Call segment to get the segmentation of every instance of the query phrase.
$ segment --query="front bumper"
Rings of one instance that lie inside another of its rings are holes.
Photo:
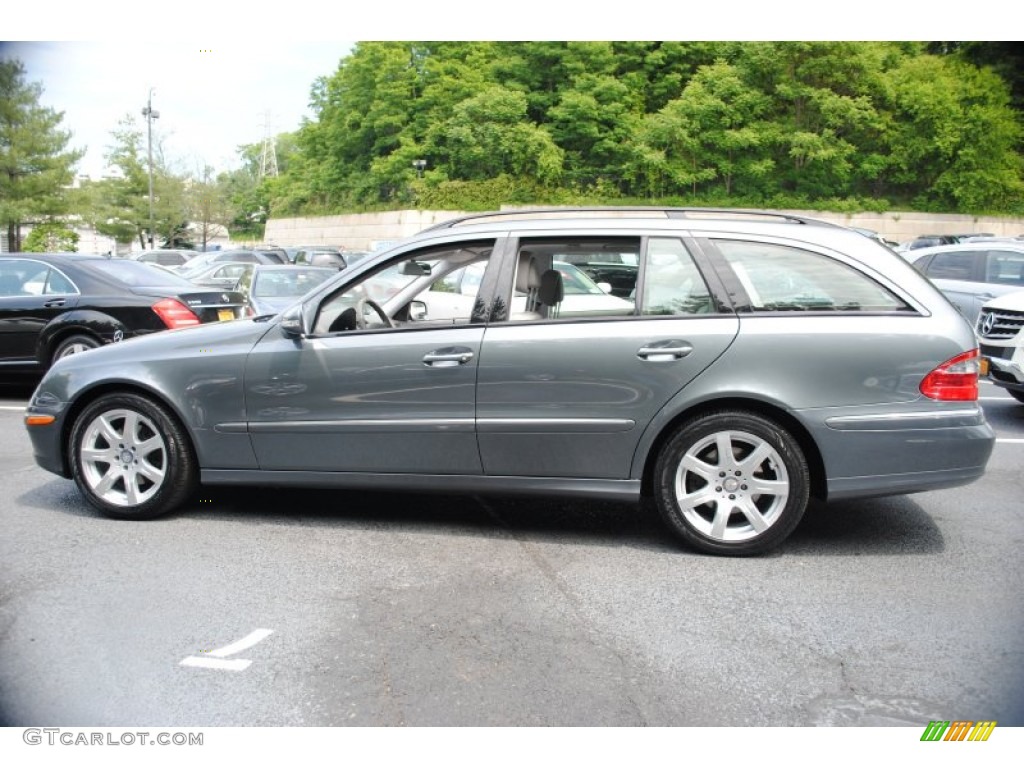
[[[987,362],[988,377],[994,384],[1012,387],[1024,387],[1024,367],[1018,362],[996,357],[987,357],[983,359]]]

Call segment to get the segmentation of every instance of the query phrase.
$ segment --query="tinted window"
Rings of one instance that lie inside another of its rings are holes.
[[[62,273],[55,269],[51,268],[49,272],[48,278],[45,290],[45,294],[70,294],[78,292],[72,282]]]
[[[90,268],[109,276],[129,286],[169,286],[195,288],[191,283],[175,275],[156,269],[149,265],[141,262],[128,260],[93,260],[84,263]]]
[[[754,311],[891,311],[908,309],[905,303],[862,273],[851,267],[818,253],[774,244],[720,240],[716,243],[747,293]]]
[[[76,287],[63,273],[45,264],[32,260],[11,260],[0,262],[0,296],[50,295],[70,294],[78,292]]]
[[[925,270],[925,275],[934,278],[965,280],[974,280],[974,268],[976,259],[980,256],[980,252],[958,251],[952,252],[935,254]]]
[[[15,261],[0,261],[0,296],[13,296],[24,295],[28,293],[24,288],[26,281],[26,276],[29,271],[29,262]]]

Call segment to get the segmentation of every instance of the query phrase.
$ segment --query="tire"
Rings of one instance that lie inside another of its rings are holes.
[[[708,414],[680,427],[663,446],[655,466],[654,491],[656,506],[669,527],[690,546],[705,553],[725,555],[749,555],[761,553],[775,547],[790,535],[805,513],[808,504],[810,481],[806,459],[794,438],[776,423],[753,413],[723,411]],[[731,455],[720,459],[720,447],[728,446]]]
[[[64,357],[99,347],[101,342],[91,336],[80,334],[75,334],[60,341],[55,348],[51,358],[51,364]]]
[[[153,519],[176,508],[192,494],[198,483],[198,469],[194,451],[186,435],[174,417],[161,405],[146,397],[128,393],[103,395],[88,406],[74,421],[69,448],[73,479],[90,504],[109,517],[134,520]]]
[[[1019,402],[1024,403],[1024,391],[1018,390],[1007,389],[1006,391],[1015,399]]]

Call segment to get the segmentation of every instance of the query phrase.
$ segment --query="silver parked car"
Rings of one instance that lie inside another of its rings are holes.
[[[811,497],[828,500],[914,492],[966,484],[983,475],[995,438],[977,402],[978,353],[971,327],[934,286],[888,248],[845,228],[790,215],[755,212],[641,208],[502,212],[469,216],[437,225],[330,278],[282,313],[133,340],[59,361],[39,384],[25,417],[39,465],[76,482],[86,500],[113,518],[144,519],[167,513],[188,501],[199,484],[251,484],[586,497],[636,501],[650,496],[670,528],[690,545],[705,552],[742,555],[762,552],[782,543],[802,519]],[[617,298],[582,314],[566,311],[565,265],[616,265]],[[431,300],[444,291],[466,290],[448,277],[479,273],[464,311],[431,315]]]
[[[964,315],[973,326],[976,322],[982,307],[989,300],[1006,294],[1024,289],[1024,242],[1009,240],[983,240],[916,250],[907,257],[913,265],[936,285]]]

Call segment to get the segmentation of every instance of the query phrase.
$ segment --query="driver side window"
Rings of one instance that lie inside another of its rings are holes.
[[[314,335],[321,335],[400,328],[433,327],[481,322],[486,313],[477,304],[481,299],[479,291],[493,248],[493,242],[474,242],[416,251],[389,262],[348,284],[322,302],[314,323]]]

